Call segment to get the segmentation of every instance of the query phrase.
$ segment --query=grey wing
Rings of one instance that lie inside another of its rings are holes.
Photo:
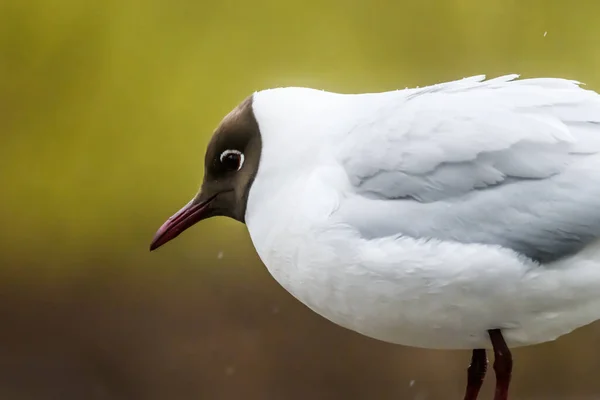
[[[353,130],[340,154],[354,193],[341,206],[337,215],[353,224],[367,237],[379,237],[401,233],[410,236],[503,246],[541,262],[550,262],[574,253],[600,237],[600,95],[580,88],[574,82],[550,79],[513,81],[511,79],[473,82],[472,86],[431,90],[403,99],[398,112],[386,116],[379,113],[377,123],[370,122]],[[377,130],[376,135],[368,135],[368,131]]]

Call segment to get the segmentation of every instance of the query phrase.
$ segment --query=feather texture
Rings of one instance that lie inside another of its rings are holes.
[[[594,92],[582,89],[578,82],[560,79],[535,79],[515,80],[516,74],[485,81],[483,75],[424,88],[368,95],[358,95],[357,104],[365,103],[355,123],[339,145],[337,155],[356,194],[341,206],[339,213],[353,222],[369,237],[381,237],[399,233],[417,237],[427,237],[461,242],[500,245],[542,262],[550,262],[577,251],[600,236],[600,96]],[[367,212],[356,213],[356,206]],[[380,96],[375,103],[371,96]]]
[[[600,95],[581,88],[578,82],[560,79],[517,79],[515,74],[486,81],[482,76],[421,88],[381,93],[344,95],[303,88],[282,88],[256,92],[252,106],[260,128],[262,147],[259,169],[249,194],[246,221],[255,248],[272,275],[287,290],[313,310],[340,325],[378,339],[417,347],[466,349],[490,347],[488,329],[500,329],[510,347],[549,341],[600,318]]]

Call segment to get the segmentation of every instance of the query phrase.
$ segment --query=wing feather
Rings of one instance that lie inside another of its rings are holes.
[[[357,198],[348,204],[370,207],[385,201],[384,212],[369,212],[370,221],[354,221],[372,236],[377,236],[377,225],[382,234],[396,232],[467,242],[478,242],[506,246],[542,261],[550,261],[571,253],[600,236],[600,96],[592,91],[582,89],[577,81],[547,78],[516,80],[516,74],[487,80],[480,76],[423,88],[377,94],[365,98],[364,112],[358,116],[358,122],[339,146],[339,156]],[[390,222],[390,206],[404,221]]]

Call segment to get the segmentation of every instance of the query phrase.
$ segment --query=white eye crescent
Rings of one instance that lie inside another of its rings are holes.
[[[244,154],[238,150],[233,149],[229,149],[222,152],[220,156],[220,161],[227,169],[235,171],[239,171],[242,167],[245,159]]]

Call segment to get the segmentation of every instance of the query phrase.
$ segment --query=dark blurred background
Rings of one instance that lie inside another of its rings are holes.
[[[377,342],[335,326],[305,308],[277,285],[260,263],[243,225],[222,219],[207,221],[155,253],[148,253],[149,241],[160,224],[194,195],[202,177],[202,157],[211,132],[223,115],[254,90],[277,86],[309,86],[341,92],[381,91],[440,82],[483,73],[493,76],[515,72],[527,76],[558,76],[583,81],[592,89],[600,89],[600,2],[493,0],[414,1],[354,0],[235,1],[169,0],[0,0],[0,341],[0,399],[174,399],[461,399],[470,352],[418,350]],[[595,324],[552,343],[515,350],[514,399],[599,399],[600,326]],[[491,398],[493,375],[489,375],[482,398]]]

